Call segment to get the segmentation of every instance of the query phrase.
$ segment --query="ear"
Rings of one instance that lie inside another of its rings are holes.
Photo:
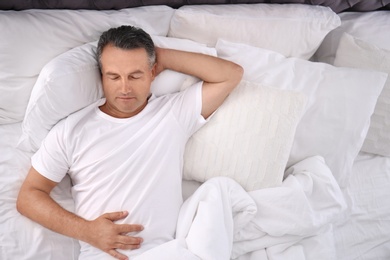
[[[155,63],[152,68],[151,70],[152,82],[154,80],[157,75],[157,63]]]

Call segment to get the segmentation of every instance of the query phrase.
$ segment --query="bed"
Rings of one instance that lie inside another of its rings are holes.
[[[157,46],[198,52],[221,57],[236,62],[244,68],[243,80],[208,123],[192,136],[186,147],[183,170],[183,205],[177,226],[176,239],[144,253],[134,259],[237,259],[242,260],[297,259],[390,259],[390,77],[390,16],[390,1],[183,1],[177,0],[119,1],[0,1],[0,259],[78,259],[80,248],[78,241],[55,233],[31,221],[18,213],[15,206],[19,189],[30,167],[30,159],[52,127],[60,120],[102,97],[100,77],[95,57],[96,41],[103,30],[124,24],[139,26],[149,32]],[[152,91],[156,96],[183,90],[199,79],[172,71],[163,71],[152,84]],[[72,212],[71,180],[65,177],[52,192],[53,199]]]

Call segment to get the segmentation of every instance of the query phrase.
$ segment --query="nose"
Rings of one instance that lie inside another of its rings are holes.
[[[126,79],[124,79],[121,83],[121,90],[122,94],[126,95],[132,92],[132,89],[130,81]]]

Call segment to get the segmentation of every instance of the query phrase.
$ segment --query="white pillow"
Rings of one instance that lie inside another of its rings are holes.
[[[342,33],[347,33],[368,43],[373,44],[380,48],[390,50],[390,27],[390,16],[388,11],[374,11],[372,12],[348,12],[340,13],[339,15],[341,19],[341,26],[330,32],[319,47],[314,56],[314,60],[331,64],[333,64]]]
[[[277,89],[250,82],[242,81],[211,118],[209,122],[194,134],[189,140],[186,146],[184,160],[184,179],[202,182],[216,176],[226,176],[235,179],[242,187],[248,191],[281,185],[285,169],[289,156],[297,124],[305,107],[306,97],[298,92]]]
[[[339,66],[378,70],[390,74],[390,50],[381,49],[373,45],[360,40],[346,33],[341,37],[339,46],[337,50],[334,65]],[[370,127],[361,151],[386,156],[390,156],[390,78],[388,78],[380,96],[379,96],[374,113],[371,118]],[[367,86],[369,89],[371,86]]]
[[[177,92],[182,90],[184,82],[190,82],[194,84],[200,80],[198,78],[181,73],[169,70],[164,70],[152,83],[151,90],[156,96],[160,96],[165,94]],[[198,43],[190,40],[173,38],[157,36],[151,36],[156,46],[164,48],[174,49],[205,54],[213,56],[218,56],[215,48],[208,47],[204,44]]]
[[[125,24],[129,24],[141,27],[151,34],[166,36],[174,9],[164,6],[150,6],[146,7],[134,8],[113,11],[79,10],[41,10],[37,9],[22,11],[0,11],[0,30],[1,34],[0,55],[0,125],[22,121],[32,89],[42,68],[52,59],[60,54],[80,45],[97,40],[102,32],[112,27],[116,27]]]
[[[33,89],[22,125],[23,132],[18,145],[22,150],[31,151],[36,151],[40,146],[42,141],[50,130],[56,123],[70,114],[92,103],[103,96],[100,73],[96,59],[96,46],[97,42],[93,42],[78,47],[64,53],[55,58],[51,61],[43,68]],[[158,95],[179,91],[186,80],[194,77],[171,71],[165,71],[156,77],[150,89]],[[216,56],[216,50],[191,41],[158,36],[152,36],[156,46],[183,50],[203,53]]]
[[[304,5],[300,4],[236,4],[234,5],[209,5],[187,6],[180,7],[174,14],[170,26],[168,36],[179,38],[187,38],[198,42],[205,43],[209,46],[215,46],[218,39],[223,39],[235,42],[244,43],[251,45],[276,51],[288,56],[298,57],[305,59],[309,59],[317,49],[320,44],[327,33],[340,25],[340,18],[328,7]]]
[[[292,149],[289,160],[288,167],[310,156],[319,155],[324,157],[339,184],[343,186],[347,184],[350,175],[352,164],[362,145],[368,129],[370,117],[373,112],[378,97],[384,85],[387,75],[380,72],[349,68],[339,68],[323,63],[317,63],[295,58],[286,58],[282,55],[272,51],[262,49],[247,45],[226,42],[221,40],[216,45],[218,56],[239,63],[244,69],[244,79],[279,88],[300,91],[308,96],[308,102],[306,110],[297,128]]]

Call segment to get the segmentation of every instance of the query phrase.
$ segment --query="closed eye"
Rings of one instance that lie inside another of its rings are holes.
[[[109,71],[104,74],[106,75],[108,79],[112,80],[116,80],[120,79],[120,75],[116,73],[112,72],[109,72]]]
[[[117,80],[121,77],[117,76],[112,76],[108,78],[111,80]]]
[[[135,79],[140,79],[142,77],[143,73],[132,73],[134,74],[131,74],[130,73],[129,78],[134,80]]]

